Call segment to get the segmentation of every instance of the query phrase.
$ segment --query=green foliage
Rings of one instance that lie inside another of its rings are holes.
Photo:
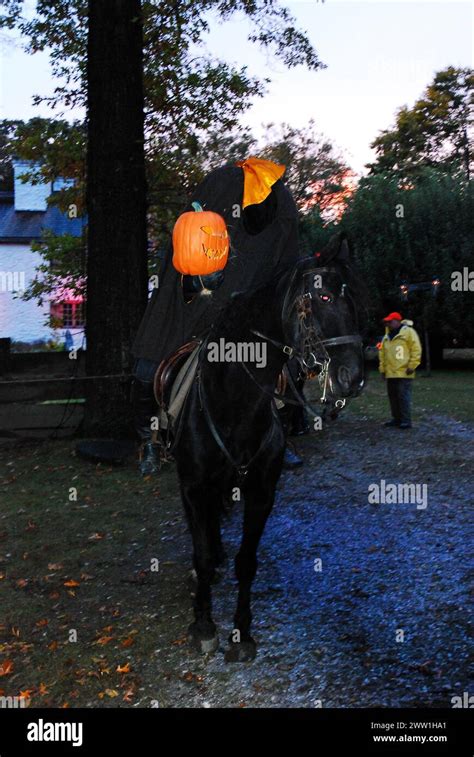
[[[85,276],[85,251],[86,241],[85,234],[82,238],[66,234],[58,236],[48,230],[44,232],[42,241],[32,243],[32,250],[41,254],[42,262],[36,269],[36,275],[23,295],[24,300],[36,299],[41,305],[45,297],[56,292],[58,285],[70,290],[74,296],[85,296],[86,292]]]
[[[306,35],[297,29],[290,13],[275,0],[240,0],[233,2],[218,0],[144,0],[142,4],[144,23],[144,78],[146,121],[145,126],[150,235],[158,249],[167,244],[169,231],[189,192],[206,171],[203,146],[210,143],[208,136],[219,131],[221,136],[235,128],[239,117],[249,106],[254,97],[262,95],[269,80],[261,81],[250,75],[246,66],[233,66],[217,59],[205,44],[211,16],[226,21],[238,13],[250,21],[249,39],[279,57],[287,67],[303,65],[314,71],[323,66]],[[51,98],[35,97],[37,103],[46,101],[52,108],[84,106],[86,99],[87,0],[38,0],[35,13],[27,12],[27,4],[19,0],[3,0],[0,15],[0,28],[17,29],[23,37],[25,48],[30,54],[46,50],[50,56],[53,74],[59,81]],[[41,169],[28,178],[39,181],[60,176],[76,180],[74,188],[64,189],[50,200],[65,210],[73,202],[82,213],[85,194],[85,127],[79,123],[69,124],[62,120],[33,119],[19,127],[13,150],[21,157],[41,162]],[[47,259],[56,258],[62,242],[49,237],[42,248]],[[73,261],[70,272],[60,269],[73,278],[79,273]],[[61,261],[65,264],[70,245],[66,241]],[[5,162],[6,182],[11,181],[8,157]],[[41,283],[37,281],[34,288],[37,297],[41,292]],[[0,170],[2,166],[2,138],[0,134]]]
[[[380,318],[390,310],[401,310],[404,315],[419,321],[424,315],[428,325],[441,335],[446,344],[454,339],[467,345],[472,343],[474,331],[474,314],[470,294],[451,291],[451,274],[472,264],[472,241],[474,229],[474,197],[472,184],[436,169],[426,169],[412,188],[401,189],[398,178],[395,174],[378,174],[362,179],[341,222],[341,228],[346,231],[354,243],[357,262],[361,268],[370,291],[373,333],[381,333]],[[436,276],[441,279],[439,295],[435,300],[428,293],[410,295],[407,302],[401,297],[400,283],[430,281]]]
[[[4,119],[0,121],[0,191],[10,192],[13,191],[13,176],[12,157],[13,153],[12,140],[20,121]]]
[[[372,174],[390,171],[396,173],[403,180],[412,180],[417,178],[427,166],[455,174],[462,173],[468,180],[472,171],[472,110],[474,102],[474,70],[467,68],[455,68],[451,66],[436,74],[433,82],[429,85],[420,99],[410,108],[404,106],[398,111],[394,128],[382,132],[371,145],[376,150],[377,158],[369,167]]]
[[[315,130],[315,122],[311,119],[307,127],[297,128],[287,124],[276,125],[266,124],[264,143],[260,151],[260,156],[281,164],[286,164],[285,181],[291,190],[299,210],[303,213],[316,205],[323,207],[330,196],[341,190],[341,179],[348,169],[332,144]]]
[[[14,133],[10,139],[9,148],[11,156],[17,156],[24,160],[31,161],[32,169],[23,175],[33,183],[50,182],[60,177],[72,180],[75,185],[55,191],[48,201],[66,212],[71,204],[75,204],[78,216],[83,215],[85,202],[85,166],[86,132],[84,124],[76,120],[71,123],[66,121],[41,118],[32,118],[27,122],[17,121]]]

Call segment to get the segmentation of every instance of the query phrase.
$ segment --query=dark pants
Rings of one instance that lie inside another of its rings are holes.
[[[411,424],[411,396],[413,379],[396,378],[386,379],[387,390],[391,408],[392,416],[396,423],[404,423]]]
[[[152,440],[151,419],[157,412],[156,402],[154,396],[153,382],[154,376],[158,366],[156,362],[148,360],[144,358],[140,358],[135,361],[133,370],[134,378],[132,385],[131,399],[133,408],[135,430],[142,442],[148,442]]]
[[[159,363],[149,360],[145,358],[139,358],[135,360],[133,371],[133,375],[140,381],[152,383]]]

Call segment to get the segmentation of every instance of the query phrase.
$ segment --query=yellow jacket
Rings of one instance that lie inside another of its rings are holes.
[[[407,368],[414,370],[420,365],[422,350],[420,340],[417,333],[413,327],[413,322],[409,320],[403,320],[401,329],[392,340],[389,338],[387,329],[379,350],[379,369],[380,373],[385,374],[386,378],[414,378],[414,373],[407,375]]]

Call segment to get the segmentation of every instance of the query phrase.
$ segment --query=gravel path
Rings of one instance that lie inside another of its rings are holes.
[[[276,504],[261,543],[259,571],[254,586],[254,635],[260,648],[255,663],[226,665],[223,654],[232,619],[236,595],[231,560],[214,592],[214,618],[220,630],[221,647],[213,657],[198,658],[183,641],[192,614],[186,579],[191,545],[184,526],[174,470],[170,469],[161,476],[159,501],[153,511],[154,528],[134,552],[139,567],[146,549],[155,550],[158,537],[161,565],[159,587],[143,587],[141,613],[157,643],[149,660],[141,660],[141,686],[134,706],[197,707],[367,707],[451,707],[451,697],[469,690],[468,654],[471,643],[468,624],[470,548],[472,544],[473,454],[474,427],[439,416],[406,433],[346,414],[320,432],[298,440],[297,447],[305,459],[305,467],[282,476]],[[411,504],[369,504],[367,488],[383,479],[388,483],[415,483],[427,486],[427,508]],[[238,506],[224,523],[224,543],[232,559],[239,545],[241,514]]]

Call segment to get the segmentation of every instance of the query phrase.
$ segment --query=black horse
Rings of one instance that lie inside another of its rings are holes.
[[[226,661],[248,661],[256,656],[256,645],[250,634],[251,618],[251,585],[256,573],[258,544],[274,502],[276,486],[281,473],[286,433],[276,410],[277,382],[288,359],[298,361],[302,375],[318,377],[322,401],[333,403],[358,394],[364,384],[362,341],[358,331],[358,302],[357,275],[349,258],[347,245],[337,242],[323,258],[302,260],[276,280],[255,291],[236,295],[215,323],[201,346],[198,371],[182,412],[181,429],[174,448],[184,507],[193,542],[193,560],[197,581],[194,603],[194,621],[189,629],[190,642],[202,653],[217,649],[216,627],[211,617],[211,585],[224,555],[221,542],[220,520],[224,502],[241,493],[244,501],[243,539],[234,563],[238,584],[238,601]],[[211,362],[211,352],[216,345],[247,346],[247,355]],[[254,361],[248,351],[249,344],[266,360]]]

